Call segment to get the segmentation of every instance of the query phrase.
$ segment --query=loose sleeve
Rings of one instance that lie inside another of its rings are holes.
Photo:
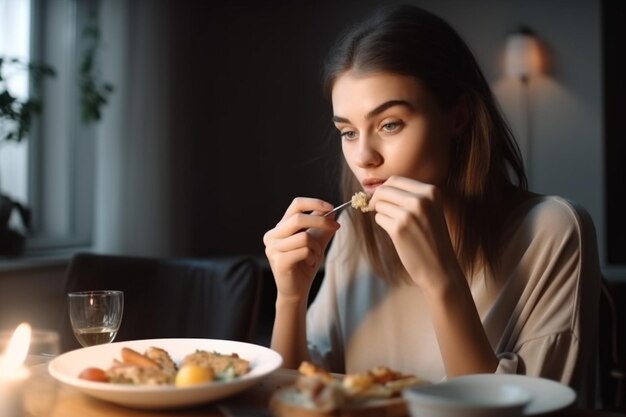
[[[579,353],[580,344],[578,338],[574,336],[572,331],[550,335],[531,340],[525,343],[515,352],[503,352],[498,355],[499,363],[496,373],[518,373],[541,376],[547,378],[560,381],[572,381],[573,373]],[[530,359],[527,363],[524,358]]]
[[[326,257],[324,278],[316,297],[307,312],[307,337],[309,353],[312,361],[333,372],[345,373],[345,356],[343,342],[343,334],[340,303],[341,299],[338,293],[342,278],[354,274],[352,258],[354,246],[352,240],[352,230],[347,216],[341,215],[339,221],[342,225],[341,232],[337,233],[331,244]]]
[[[514,373],[549,378],[571,386],[578,391],[579,403],[589,405],[591,401],[595,375],[597,328],[597,309],[599,297],[600,272],[595,233],[591,220],[583,209],[563,199],[554,198],[530,212],[515,238],[519,260],[513,269],[508,283],[503,289],[499,302],[513,305],[509,320],[500,338],[496,352],[499,362],[496,373]]]

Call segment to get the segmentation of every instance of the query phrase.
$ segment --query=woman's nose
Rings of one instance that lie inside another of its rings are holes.
[[[359,142],[357,151],[356,156],[356,164],[361,167],[368,167],[380,165],[383,161],[383,157],[376,147],[374,142],[372,142],[376,139],[371,137],[362,137]]]

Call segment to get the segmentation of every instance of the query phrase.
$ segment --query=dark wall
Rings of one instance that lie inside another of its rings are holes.
[[[610,0],[604,0],[602,4],[603,25],[604,65],[605,127],[605,157],[606,199],[607,261],[608,265],[626,265],[626,215],[626,197],[624,193],[626,177],[626,144],[623,126],[623,120],[626,109],[626,79],[623,75],[626,71],[626,58],[623,53],[626,48],[626,36],[624,32],[624,22],[626,18],[626,3],[622,1]]]
[[[341,152],[339,138],[332,127],[330,102],[322,96],[321,81],[322,63],[331,44],[345,25],[370,9],[364,1],[250,1],[228,2],[178,2],[172,9],[172,85],[173,89],[172,162],[175,173],[174,188],[177,249],[185,256],[202,256],[237,253],[263,254],[262,235],[277,223],[290,202],[296,196],[320,197],[337,204],[337,162]]]
[[[68,265],[66,261],[52,261],[50,264],[20,268],[13,268],[0,269],[0,329],[5,330],[14,329],[20,323],[25,321],[29,323],[35,328],[44,329],[59,330],[64,318],[67,313],[65,309],[65,273]]]

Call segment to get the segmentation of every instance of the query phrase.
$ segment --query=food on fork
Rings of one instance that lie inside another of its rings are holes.
[[[370,211],[369,206],[368,208],[369,200],[369,196],[364,192],[363,191],[359,191],[352,196],[351,202],[351,206],[356,209],[360,209],[362,212],[366,212]]]
[[[331,210],[323,214],[324,218],[325,217],[337,212],[345,207],[349,204],[353,207],[351,208],[359,209],[363,212],[371,211],[368,206],[369,201],[369,197],[366,193],[362,192],[357,192],[352,196],[351,200],[343,203],[335,207]]]

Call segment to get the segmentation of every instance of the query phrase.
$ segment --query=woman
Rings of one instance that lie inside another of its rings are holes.
[[[302,360],[312,360],[336,372],[356,372],[382,364],[434,381],[463,374],[504,372],[541,376],[558,380],[582,390],[582,385],[593,382],[594,321],[599,291],[599,270],[594,228],[584,210],[561,198],[529,193],[519,150],[467,45],[445,21],[423,10],[409,6],[396,6],[381,11],[346,34],[336,45],[326,66],[325,88],[332,101],[335,126],[340,133],[344,157],[343,194],[346,199],[361,190],[370,195],[368,214],[347,208],[335,222],[334,216],[320,216],[333,205],[315,198],[295,198],[276,227],[263,236],[278,292],[272,346],[284,356],[286,366],[297,367]],[[307,314],[307,299],[313,278],[323,262],[326,248],[332,238],[325,265],[325,280]]]

